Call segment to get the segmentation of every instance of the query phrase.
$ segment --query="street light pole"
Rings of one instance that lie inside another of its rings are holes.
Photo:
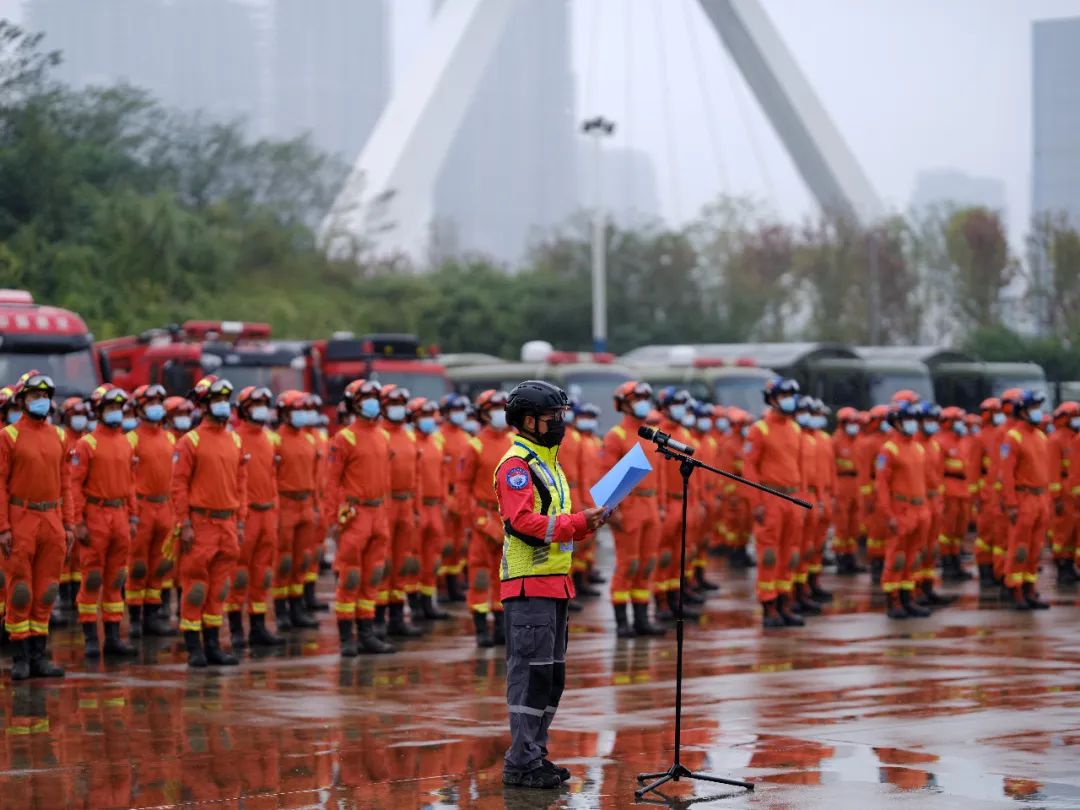
[[[597,352],[607,351],[606,295],[606,254],[605,235],[606,219],[602,203],[601,162],[601,142],[604,137],[612,135],[615,127],[614,122],[598,116],[583,122],[582,131],[594,139],[594,207],[592,229],[592,311],[593,349]]]

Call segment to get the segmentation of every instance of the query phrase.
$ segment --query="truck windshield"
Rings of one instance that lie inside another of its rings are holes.
[[[305,384],[303,370],[281,365],[274,366],[264,365],[230,365],[220,367],[214,373],[229,380],[237,392],[248,386],[266,387],[276,394],[289,390],[304,390]]]
[[[450,383],[444,374],[435,371],[427,372],[415,372],[388,370],[372,371],[370,379],[377,380],[381,385],[391,384],[408,389],[412,397],[421,397],[432,400],[437,400],[452,390]]]
[[[100,383],[90,348],[82,348],[68,352],[16,352],[6,351],[0,352],[0,383],[7,385],[14,384],[24,372],[34,369],[52,378],[57,387],[57,397],[87,395]]]
[[[763,407],[762,391],[765,379],[760,377],[731,378],[727,377],[717,379],[714,384],[715,398],[716,403],[728,407],[735,406],[755,416],[760,413]]]

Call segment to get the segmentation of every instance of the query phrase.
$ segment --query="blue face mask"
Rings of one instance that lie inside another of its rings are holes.
[[[582,418],[577,421],[577,427],[579,431],[586,433],[593,433],[597,428],[597,420],[589,418]]]
[[[220,421],[228,419],[231,413],[231,404],[227,401],[221,399],[210,404],[209,411],[214,418]]]
[[[880,425],[880,431],[884,433],[890,432],[893,429],[889,423],[883,421]]]
[[[712,420],[705,418],[701,418],[697,420],[697,429],[702,432],[708,432],[712,427]]]
[[[856,437],[859,433],[860,429],[858,424],[850,423],[844,425],[844,430],[847,435],[851,437]]]
[[[632,404],[632,413],[635,418],[644,419],[648,416],[652,409],[651,403],[646,400],[638,400]]]
[[[422,417],[417,421],[417,426],[420,432],[426,435],[429,435],[434,433],[436,429],[436,422],[434,417]]]
[[[1080,417],[1072,417],[1070,420],[1070,426],[1073,430],[1080,431]]]
[[[400,405],[392,405],[387,408],[386,415],[388,420],[392,422],[400,422],[404,421],[406,414],[406,406]]]
[[[264,405],[254,406],[250,411],[250,420],[257,423],[265,423],[269,418],[269,407]]]
[[[42,397],[28,403],[26,407],[27,412],[32,416],[41,417],[47,416],[51,408],[51,400],[47,397]]]
[[[730,421],[726,418],[721,417],[716,422],[716,426],[719,431],[723,432],[727,432],[730,428]]]
[[[922,428],[924,433],[927,435],[932,435],[936,434],[939,430],[939,424],[936,422],[923,422]]]
[[[187,416],[177,416],[173,421],[174,427],[180,431],[188,431],[191,427],[191,418]]]
[[[814,418],[813,426],[815,429],[822,430],[827,426],[827,418],[823,415],[816,415]]]
[[[374,419],[379,416],[380,410],[380,402],[376,399],[370,398],[362,401],[361,404],[361,415],[367,419]]]
[[[497,430],[504,430],[507,426],[506,415],[505,410],[494,410],[490,412],[490,423],[493,428]]]
[[[1042,419],[1043,415],[1043,411],[1039,408],[1035,408],[1028,411],[1028,418],[1030,422],[1034,424],[1038,424]]]
[[[918,429],[919,424],[917,420],[910,419],[906,419],[901,421],[901,427],[904,434],[908,436],[914,436]]]
[[[685,428],[693,428],[696,424],[696,418],[692,412],[689,412],[682,418],[681,423]]]
[[[121,425],[123,421],[123,415],[121,411],[117,410],[114,410],[103,413],[101,420],[106,426],[115,427]]]
[[[796,402],[794,397],[786,397],[778,400],[778,406],[781,412],[788,414],[794,413],[796,408]]]
[[[993,414],[992,419],[992,424],[996,426],[1004,423],[1006,418],[1004,413],[999,412]]]
[[[73,431],[82,432],[86,430],[88,422],[87,417],[83,415],[75,415],[71,417],[70,424]]]
[[[123,431],[130,431],[135,429],[138,424],[138,420],[134,417],[124,417],[121,424]]]
[[[968,433],[967,427],[964,423],[960,422],[955,422],[952,427],[953,431],[960,436],[966,436]]]
[[[459,427],[464,427],[466,420],[466,413],[462,410],[454,410],[449,412],[448,421],[452,424]]]
[[[479,421],[475,419],[467,419],[464,428],[470,435],[474,435],[478,434],[481,428]]]
[[[801,412],[796,415],[795,420],[800,426],[807,427],[811,427],[812,416],[805,412]]]
[[[15,424],[21,419],[22,415],[22,411],[13,410],[9,410],[6,420],[8,424]]]
[[[297,429],[302,428],[308,425],[308,421],[307,414],[302,411],[292,411],[289,415],[289,422],[292,427]]]
[[[154,423],[160,422],[164,419],[165,413],[165,409],[163,405],[159,404],[152,404],[144,407],[144,415],[147,420]]]
[[[669,409],[670,416],[673,421],[681,422],[686,414],[686,406],[679,404],[672,404]]]

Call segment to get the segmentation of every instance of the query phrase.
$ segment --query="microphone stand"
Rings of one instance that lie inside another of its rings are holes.
[[[646,793],[655,792],[662,797],[658,789],[669,781],[678,781],[683,778],[729,785],[753,791],[753,783],[719,777],[693,772],[681,763],[681,732],[684,626],[683,608],[685,596],[686,574],[687,516],[689,496],[689,480],[695,469],[702,469],[791,502],[805,509],[812,509],[812,504],[729,472],[712,467],[692,457],[675,451],[658,443],[655,451],[669,460],[678,462],[682,483],[682,506],[679,594],[676,618],[677,657],[676,663],[675,730],[674,763],[665,772],[640,774],[636,777],[639,783],[651,782],[635,790],[635,798],[640,800]]]

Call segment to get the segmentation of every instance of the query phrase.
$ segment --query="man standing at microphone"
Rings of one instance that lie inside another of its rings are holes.
[[[500,590],[506,617],[507,645],[507,697],[512,741],[504,760],[503,785],[553,790],[570,778],[570,772],[547,760],[548,731],[565,685],[568,602],[575,594],[571,576],[573,545],[604,524],[604,511],[599,506],[572,514],[569,484],[556,456],[566,428],[562,420],[570,404],[564,391],[546,382],[530,380],[521,383],[510,392],[506,407],[507,422],[518,434],[496,469],[494,481],[504,532]]]

